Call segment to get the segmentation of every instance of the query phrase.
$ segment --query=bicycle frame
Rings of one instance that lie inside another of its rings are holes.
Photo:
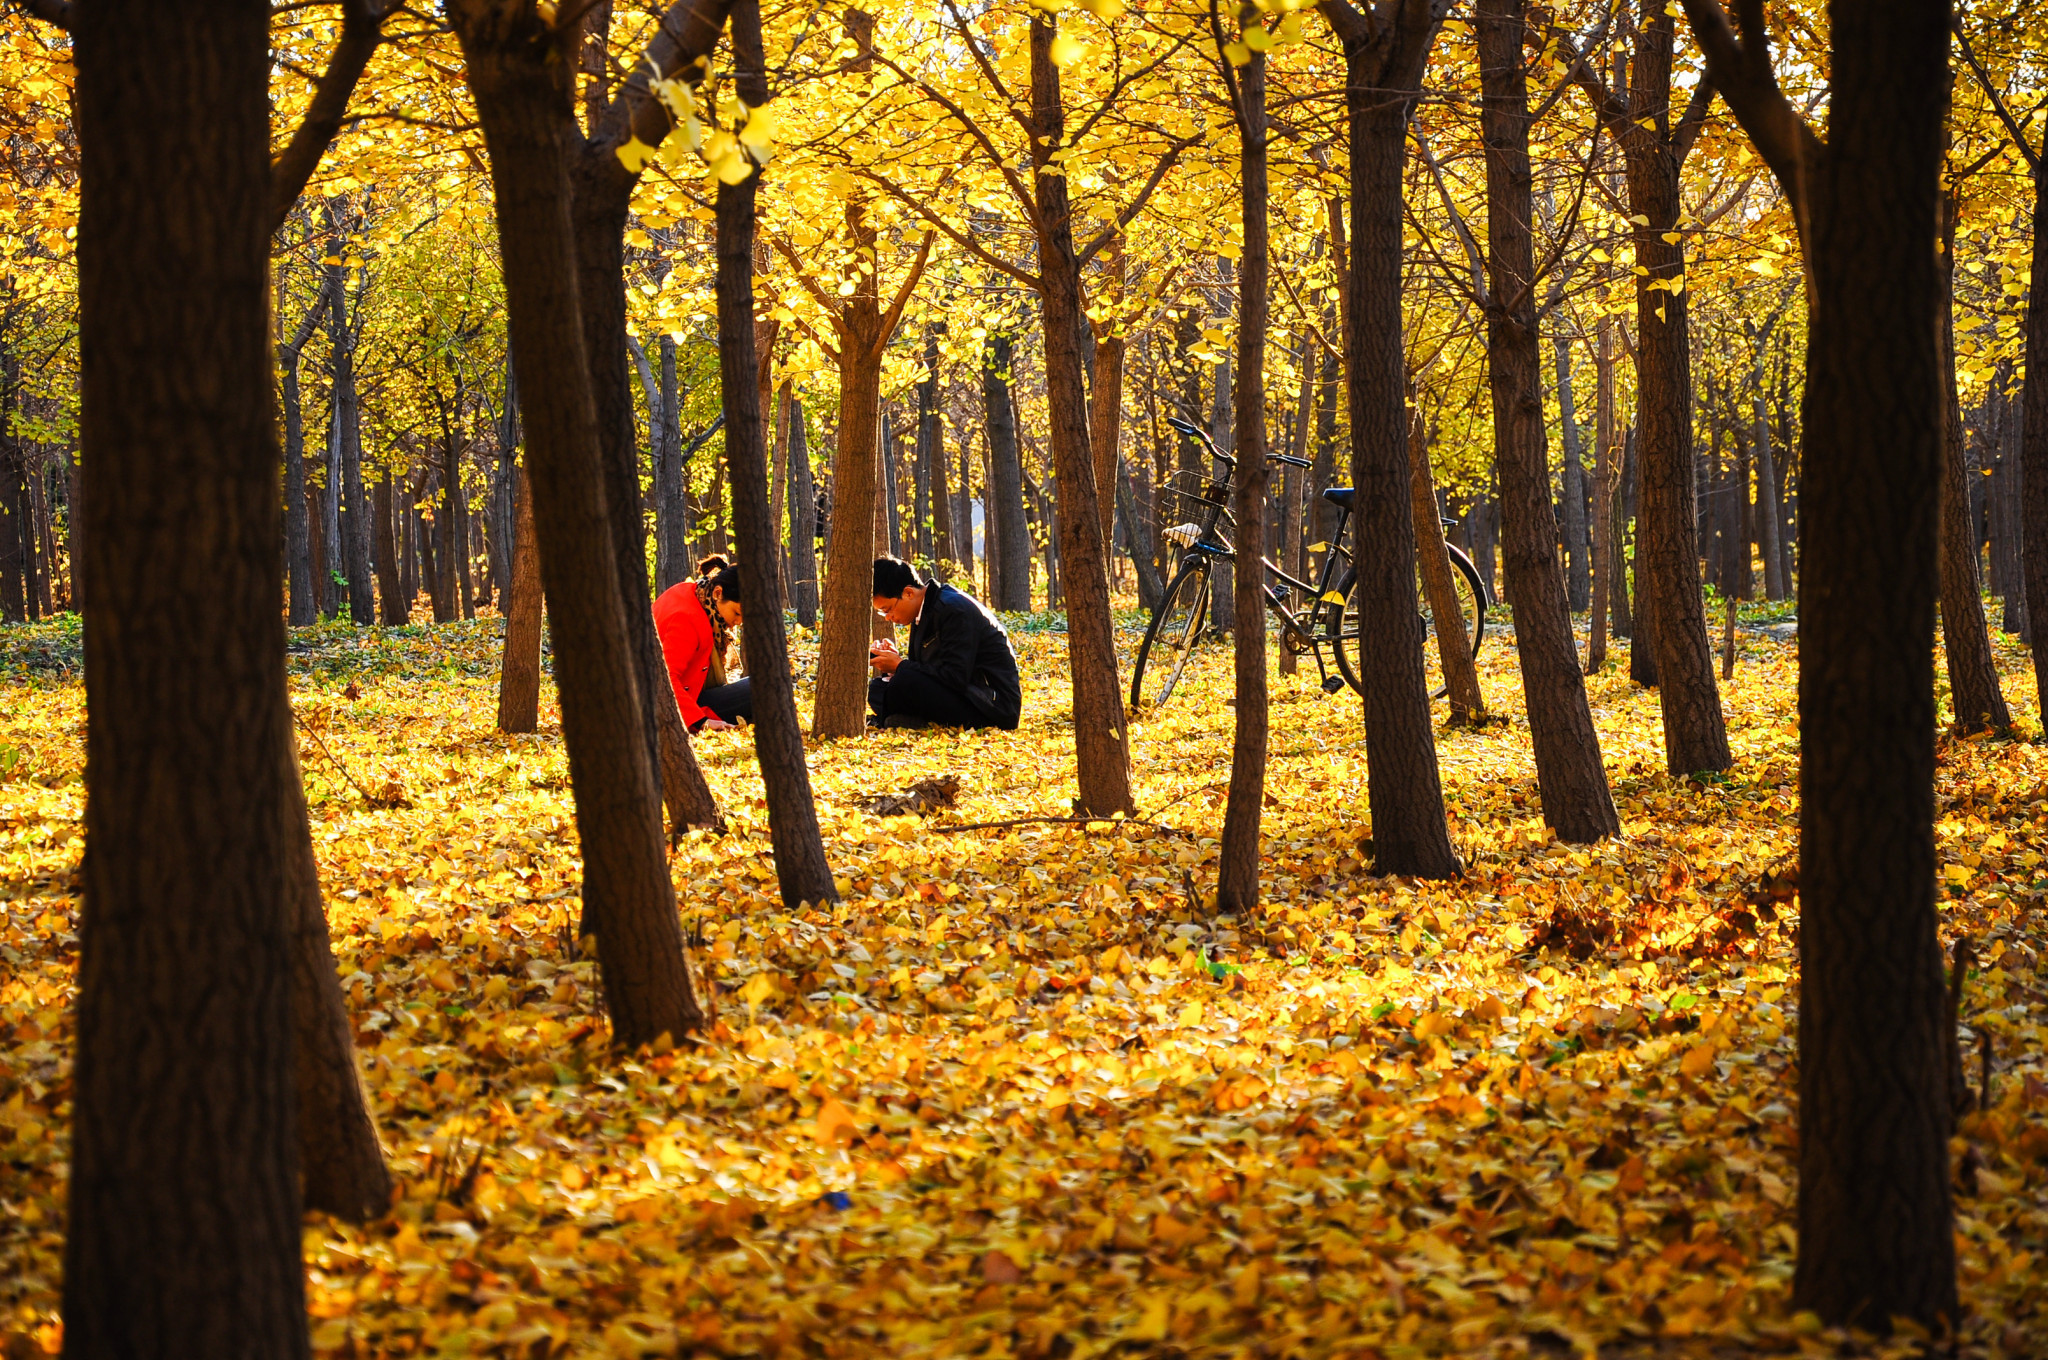
[[[1351,560],[1343,541],[1352,512],[1339,505],[1337,523],[1331,534],[1316,584],[1296,578],[1262,554],[1258,560],[1266,575],[1262,587],[1265,607],[1280,620],[1284,631],[1304,640],[1317,661],[1320,682],[1327,688],[1331,677],[1321,644],[1340,641],[1340,631],[1320,632],[1313,620],[1314,609],[1329,593],[1339,561]],[[1187,437],[1197,439],[1222,470],[1223,475],[1208,482],[1200,499],[1208,507],[1195,537],[1183,545],[1182,563],[1194,555],[1234,562],[1238,560],[1234,546],[1217,531],[1224,520],[1236,527],[1225,500],[1237,460],[1217,449],[1203,430],[1170,416],[1168,423]],[[1275,580],[1290,591],[1300,591],[1308,597],[1307,621],[1290,610],[1274,586]],[[1307,468],[1307,461],[1276,456],[1276,460]]]

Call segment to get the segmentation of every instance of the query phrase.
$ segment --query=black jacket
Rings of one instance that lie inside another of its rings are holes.
[[[930,577],[920,616],[911,629],[898,670],[916,666],[929,678],[966,697],[977,709],[1005,730],[1016,730],[1021,716],[1021,686],[1017,663],[1003,627],[979,602],[963,592]]]

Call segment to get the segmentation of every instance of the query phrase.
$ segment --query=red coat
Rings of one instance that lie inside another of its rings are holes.
[[[687,578],[659,596],[653,607],[653,615],[680,713],[686,726],[694,729],[703,719],[716,715],[698,705],[715,644],[712,624],[697,596],[697,582]]]

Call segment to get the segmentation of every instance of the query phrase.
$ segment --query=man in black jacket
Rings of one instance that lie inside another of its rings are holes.
[[[890,641],[876,641],[871,647],[870,664],[876,673],[869,686],[870,707],[880,725],[891,728],[939,725],[1016,730],[1021,716],[1021,687],[1016,659],[1001,624],[974,598],[933,578],[921,580],[911,564],[887,556],[876,559],[873,568],[874,604],[877,614],[911,630],[901,651]]]

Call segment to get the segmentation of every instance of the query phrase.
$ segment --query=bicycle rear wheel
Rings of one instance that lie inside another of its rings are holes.
[[[1341,606],[1332,601],[1322,606],[1322,633],[1333,636],[1339,672],[1354,691],[1363,693],[1360,648],[1365,644],[1359,627],[1354,573],[1347,573],[1337,588],[1344,598]],[[1454,624],[1464,632],[1475,656],[1484,638],[1486,595],[1475,567],[1461,550],[1446,544],[1452,568],[1453,586],[1459,615]],[[1424,649],[1425,684],[1432,700],[1448,693],[1436,640],[1438,625],[1418,571],[1416,577],[1417,610],[1423,620],[1426,637]]]
[[[1211,626],[1210,612],[1212,576],[1208,559],[1190,555],[1176,575],[1149,625],[1134,668],[1130,699],[1132,709],[1140,712],[1165,705],[1175,694],[1204,673],[1230,661],[1230,639]]]

